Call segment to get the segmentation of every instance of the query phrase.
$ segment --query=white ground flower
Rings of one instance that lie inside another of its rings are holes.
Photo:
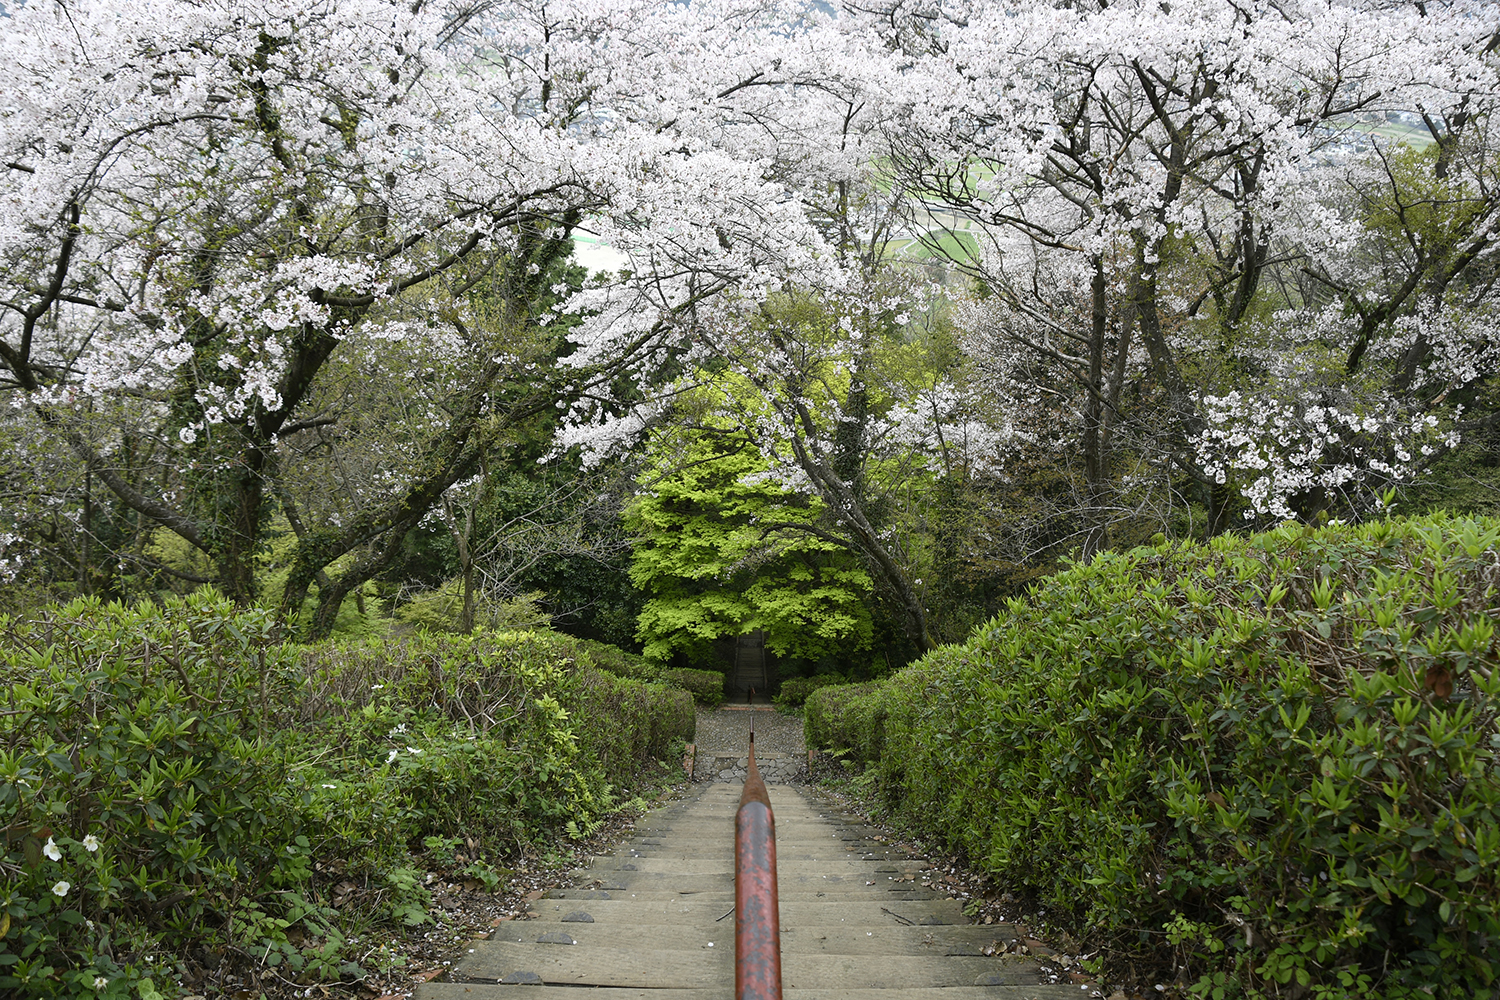
[[[71,888],[71,883],[64,881],[58,881],[52,888],[51,892],[60,897],[65,897],[68,892]]]
[[[97,839],[94,835],[90,834],[83,837],[82,844],[86,851],[92,853],[98,850],[100,845]]]
[[[61,851],[54,842],[53,838],[49,837],[43,849],[43,854],[54,862],[61,860]]]

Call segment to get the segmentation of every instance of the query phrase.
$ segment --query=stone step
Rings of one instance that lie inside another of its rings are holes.
[[[476,942],[472,953],[454,969],[456,978],[502,982],[677,989],[710,989],[733,979],[734,945],[732,932],[720,942],[682,942],[692,947],[647,949],[603,946],[577,947],[492,940]],[[782,957],[782,981],[785,988],[866,988],[892,990],[931,987],[1040,984],[1043,980],[1038,961],[1020,956],[975,957],[961,956],[859,955],[784,953]]]
[[[734,891],[734,871],[710,873],[646,872],[639,871],[595,870],[575,887],[608,891],[693,893],[715,891]],[[858,889],[862,891],[911,891],[922,887],[921,881],[890,873],[878,873],[873,871],[818,874],[807,872],[785,871],[778,865],[778,889],[783,894],[800,891],[827,891],[831,889]]]
[[[779,839],[783,833],[815,833],[819,836],[837,837],[848,839],[875,839],[883,836],[882,832],[872,827],[848,824],[836,824],[817,816],[788,816],[784,811],[777,811],[773,804],[773,814]],[[735,825],[735,813],[727,812],[721,817],[683,817],[661,826],[637,826],[629,839],[660,838],[668,835],[693,837],[717,835],[727,829],[732,836]]]
[[[728,890],[675,891],[671,890],[608,890],[583,888],[550,890],[544,898],[563,900],[578,900],[668,902],[680,899],[722,900],[732,904],[735,896],[732,885]],[[929,901],[946,898],[928,891],[881,890],[877,887],[865,887],[861,890],[849,889],[806,890],[792,889],[780,889],[778,895],[781,902],[815,902],[820,900],[850,902],[868,901],[884,905],[894,900],[910,900]]]
[[[799,926],[825,927],[844,926],[936,926],[969,924],[958,902],[944,899],[929,900],[891,900],[886,902],[837,900],[822,902],[782,901],[779,910],[781,924],[788,927]],[[732,924],[733,900],[722,902],[687,897],[677,900],[596,899],[588,901],[545,899],[534,901],[529,912],[536,915],[529,923],[566,922],[569,916],[582,913],[598,923],[623,924]]]
[[[1094,995],[1073,985],[1038,984],[1021,986],[954,987],[906,989],[901,991],[899,1000],[1085,1000]],[[691,990],[671,989],[547,986],[544,1000],[733,1000],[733,985],[720,988]],[[538,995],[515,985],[431,982],[419,988],[417,996],[422,1000],[531,1000]],[[788,988],[783,991],[783,1000],[896,1000],[884,989],[810,989]]]
[[[871,873],[875,875],[913,874],[919,877],[930,870],[930,865],[925,860],[868,861],[850,857],[828,860],[819,859],[803,860],[785,857],[778,849],[778,875]],[[731,855],[722,862],[711,859],[665,859],[657,857],[628,857],[606,856],[598,859],[589,872],[655,872],[693,874],[733,873],[735,864]]]
[[[864,861],[901,861],[914,859],[910,854],[873,851],[863,844],[846,845],[841,849],[837,847],[831,849],[820,843],[803,842],[777,846],[778,865],[784,861],[816,861],[822,858],[841,857]],[[691,848],[670,849],[663,847],[648,847],[623,853],[617,856],[626,862],[644,859],[690,861],[696,863],[733,860],[732,848],[727,852],[721,849]]]
[[[814,845],[789,845],[778,843],[777,852],[778,864],[789,861],[814,861],[835,856],[861,861],[899,864],[922,859],[907,852],[872,851],[861,845],[844,845],[842,850],[830,850],[820,842]],[[725,859],[732,863],[734,849],[672,849],[647,847],[639,850],[631,850],[612,856],[627,862],[637,862],[643,860],[662,861],[677,860],[699,864],[706,864]]]
[[[904,926],[891,924],[868,927],[834,926],[830,927],[786,926],[779,931],[783,954],[800,953],[918,955],[983,955],[986,949],[1000,951],[1018,935],[1013,925],[1006,924],[987,925]],[[733,947],[733,919],[715,923],[685,923],[672,925],[573,923],[567,925],[538,921],[507,921],[495,930],[491,939],[521,943],[571,945],[579,947],[658,948],[663,940],[706,947],[710,941],[717,947]]]

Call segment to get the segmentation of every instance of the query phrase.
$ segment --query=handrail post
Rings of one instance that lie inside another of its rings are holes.
[[[747,774],[736,818],[736,1000],[781,1000],[781,975],[774,817],[766,788],[755,761],[752,708]],[[753,687],[749,696],[753,706]]]

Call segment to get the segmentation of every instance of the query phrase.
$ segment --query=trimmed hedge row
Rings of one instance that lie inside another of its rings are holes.
[[[301,649],[277,643],[269,614],[238,610],[211,594],[125,608],[84,600],[30,620],[0,619],[0,671],[10,690],[0,721],[0,993],[21,996],[153,996],[175,974],[172,952],[213,948],[255,956],[316,980],[362,975],[342,930],[352,911],[332,908],[333,886],[342,882],[368,890],[360,921],[426,922],[426,891],[408,859],[431,838],[469,840],[471,852],[502,858],[520,841],[591,830],[616,804],[616,789],[693,734],[695,711],[686,692],[602,673],[567,638],[538,633],[430,637]]]
[[[691,693],[695,701],[708,707],[715,707],[725,700],[725,675],[721,672],[686,668],[670,668],[662,671],[661,678],[664,682],[675,686]]]
[[[803,677],[793,677],[782,682],[778,693],[773,700],[779,706],[793,708],[803,706],[812,692],[827,687],[848,684],[847,678],[837,672]]]
[[[943,648],[882,684],[818,690],[807,703],[809,745],[840,750],[872,767],[886,804],[901,817],[967,853],[1011,889],[1027,893],[1057,922],[1118,963],[1147,964],[1200,997],[1495,997],[1500,964],[1500,675],[1493,622],[1500,611],[1500,522],[1440,517],[1317,530],[1291,525],[1263,535],[1107,553],[1043,581],[961,646]]]

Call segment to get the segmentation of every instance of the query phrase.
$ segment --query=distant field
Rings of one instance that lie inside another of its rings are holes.
[[[963,232],[952,233],[945,230],[932,230],[918,237],[892,240],[889,245],[892,254],[902,259],[913,261],[941,260],[976,261],[979,255],[978,243],[971,234]]]

